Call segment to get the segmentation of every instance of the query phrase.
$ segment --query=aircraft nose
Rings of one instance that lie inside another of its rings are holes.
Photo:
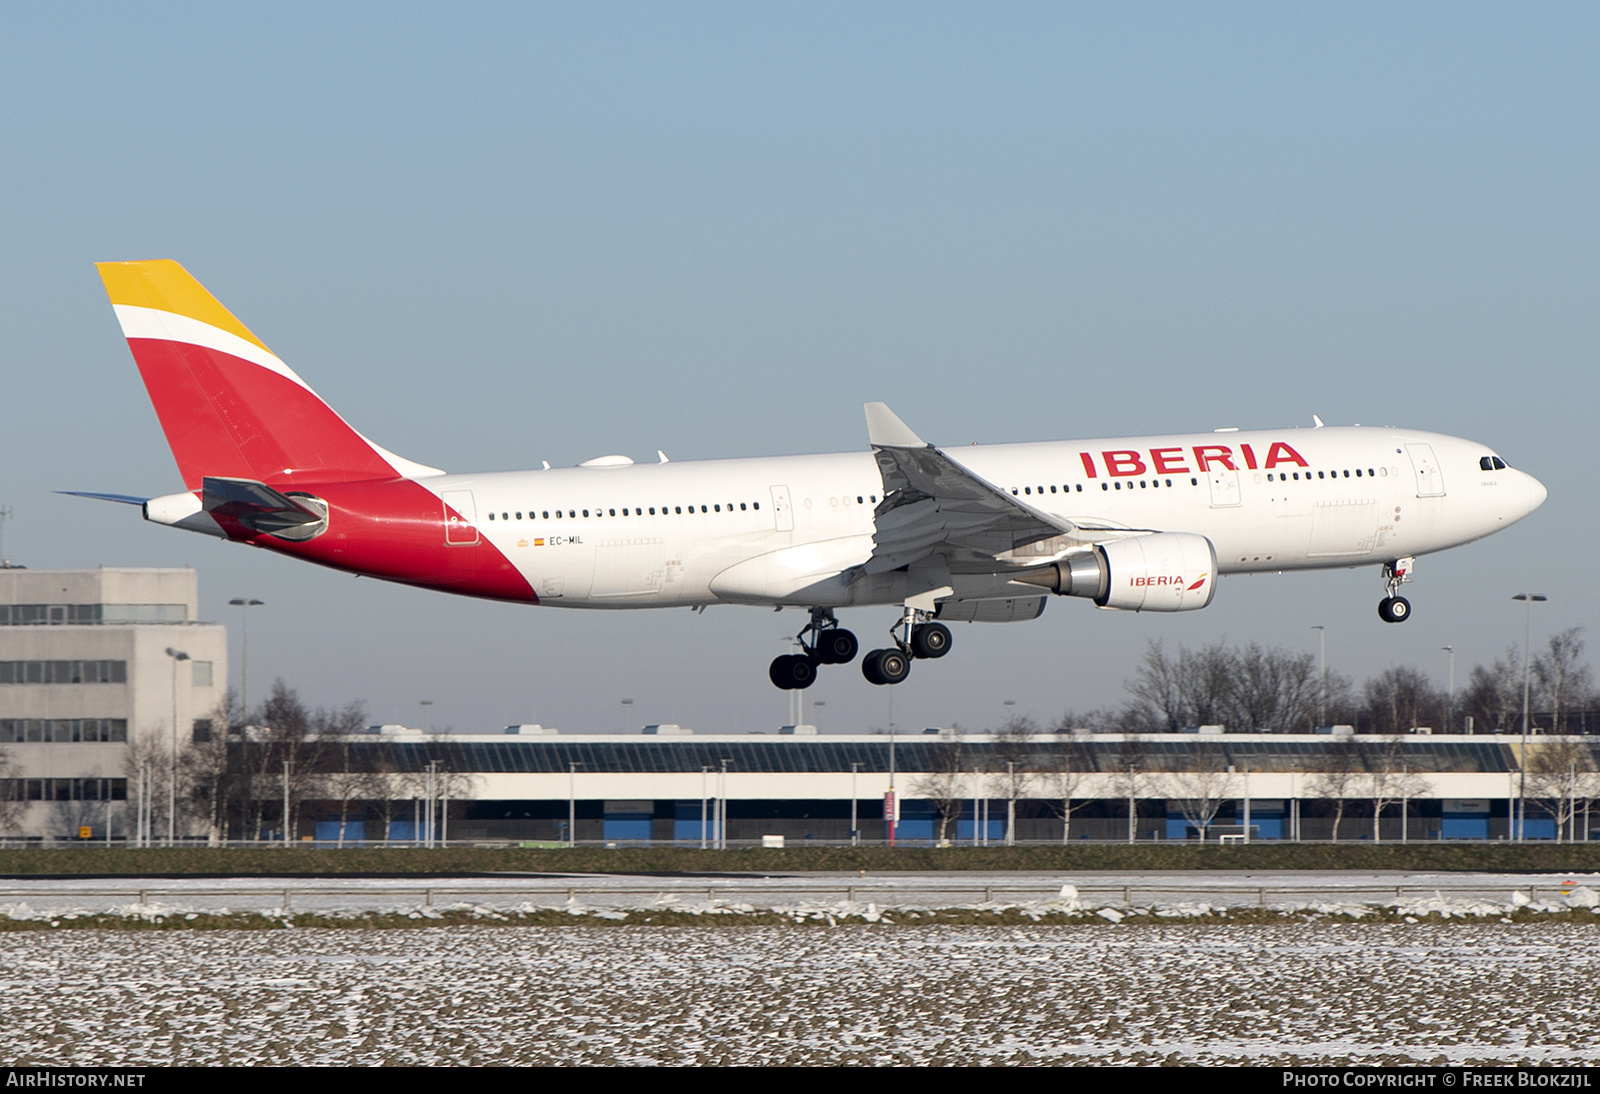
[[[1530,475],[1525,475],[1528,492],[1528,509],[1530,513],[1541,506],[1547,498],[1548,492],[1545,486],[1538,480]]]

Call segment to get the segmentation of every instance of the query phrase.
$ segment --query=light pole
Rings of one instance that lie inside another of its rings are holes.
[[[242,616],[241,698],[242,725],[249,722],[248,697],[248,611],[251,606],[264,606],[264,601],[252,598],[233,598],[227,603],[241,608]]]
[[[178,667],[180,662],[190,660],[190,655],[186,652],[167,647],[164,652],[172,659],[172,734],[169,779],[169,800],[168,847],[174,846],[175,841],[176,784],[178,761]]]
[[[290,770],[292,765],[292,761],[284,760],[283,765],[283,816],[282,821],[283,827],[282,842],[286,849],[290,844],[289,822],[290,812]]]
[[[851,846],[859,845],[858,806],[857,782],[859,770],[861,766],[861,762],[851,762],[852,783],[851,806],[851,829],[850,834]]]
[[[1325,649],[1325,625],[1317,625],[1310,628],[1318,632],[1319,636],[1319,690],[1318,725],[1326,725],[1326,711],[1327,683]]]
[[[575,774],[577,767],[582,765],[578,762],[569,762],[569,806],[568,829],[568,844],[569,848],[576,846],[575,809]]]
[[[708,809],[709,791],[708,787],[709,773],[712,769],[709,765],[702,765],[702,789],[700,839],[700,849],[708,849]]]
[[[717,841],[719,850],[727,850],[727,835],[726,831],[728,815],[727,810],[727,778],[728,764],[732,761],[728,758],[722,758],[719,782],[718,807]]]
[[[431,730],[431,723],[429,719],[430,712],[429,709],[434,703],[430,700],[419,700],[419,715],[422,725],[418,727],[426,731]]]
[[[1522,720],[1522,745],[1519,763],[1519,777],[1517,841],[1525,841],[1526,807],[1526,773],[1529,738],[1531,670],[1531,607],[1536,602],[1544,602],[1549,599],[1544,595],[1520,593],[1513,597],[1513,601],[1523,601],[1526,605],[1524,656],[1524,686]]]
[[[630,724],[629,726],[631,711],[635,701],[631,698],[622,698],[619,703],[623,709],[624,719],[623,731],[626,732],[630,729]]]
[[[1447,645],[1440,648],[1448,654],[1448,676],[1446,733],[1453,733],[1454,727],[1454,655],[1455,651],[1453,645]]]

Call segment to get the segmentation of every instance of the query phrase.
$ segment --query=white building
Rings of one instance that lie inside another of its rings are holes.
[[[73,838],[87,827],[91,839],[115,838],[122,839],[134,825],[136,811],[129,795],[130,777],[137,798],[137,773],[131,770],[130,750],[142,742],[169,764],[173,752],[210,733],[228,688],[226,627],[198,621],[197,577],[192,569],[103,568],[91,570],[0,569],[0,753],[8,760],[0,776],[0,791],[14,815],[11,836]],[[159,771],[151,781],[167,785]]]

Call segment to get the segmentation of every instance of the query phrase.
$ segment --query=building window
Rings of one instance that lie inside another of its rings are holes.
[[[212,669],[213,665],[212,661],[193,660],[192,664],[193,668],[193,687],[211,687],[213,683],[213,674]]]

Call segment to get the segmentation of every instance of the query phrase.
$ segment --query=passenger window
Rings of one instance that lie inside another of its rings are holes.
[[[1109,490],[1109,486],[1105,483],[1101,484],[1103,491]]]
[[[1079,483],[1076,488],[1078,492],[1083,492],[1083,484]]]
[[[1172,480],[1170,479],[1165,480],[1165,484],[1169,489],[1172,485]]]
[[[1049,491],[1053,494],[1057,493],[1057,487],[1052,484]]]
[[[753,506],[755,510],[759,510],[760,506],[759,507],[759,502],[754,502]]]

